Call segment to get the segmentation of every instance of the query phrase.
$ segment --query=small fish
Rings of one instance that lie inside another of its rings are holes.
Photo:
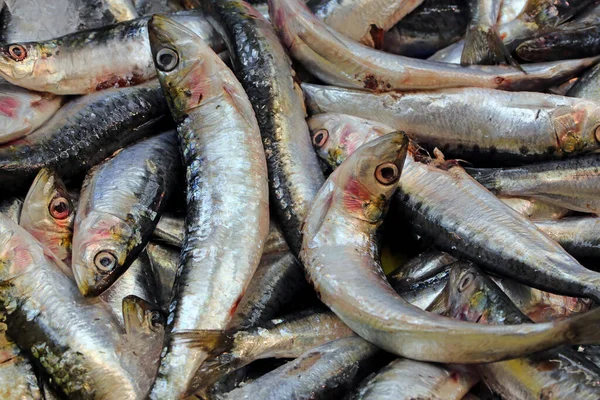
[[[528,197],[561,207],[580,212],[599,214],[600,210],[600,154],[591,154],[585,156],[564,160],[511,168],[483,169],[466,168],[467,172],[490,191],[502,196],[519,196]]]
[[[584,73],[581,77],[569,90],[566,95],[572,97],[576,97],[596,101],[600,101],[600,65],[596,65]]]
[[[17,197],[10,197],[0,202],[0,212],[17,224],[19,223],[20,216],[24,199]]]
[[[341,398],[342,394],[351,389],[366,375],[371,372],[376,363],[375,359],[379,351],[377,347],[358,337],[350,337],[329,342],[306,352],[296,359],[264,375],[256,380],[226,394],[223,398],[228,400],[253,399],[270,400],[295,398],[300,399],[328,399]]]
[[[529,198],[511,197],[499,197],[502,202],[503,202],[514,210],[533,221],[558,220],[570,214],[572,212],[566,208]]]
[[[596,216],[575,216],[553,221],[549,220],[545,221],[535,221],[538,228],[560,244],[567,251],[574,256],[580,258],[594,258],[600,256],[600,218]]]
[[[39,388],[38,381],[31,364],[25,355],[12,340],[7,337],[3,329],[0,333],[0,398],[8,400],[19,400],[23,399],[32,400],[43,400],[44,398]]]
[[[176,134],[171,131],[145,140],[124,149],[92,169],[84,181],[74,224],[72,267],[78,287],[84,296],[97,296],[103,292],[121,276],[146,245],[162,211],[175,187],[180,166]]]
[[[153,237],[169,245],[181,248],[183,244],[185,228],[184,217],[178,217],[168,213],[164,213],[160,218],[156,227],[153,232]]]
[[[147,244],[146,249],[155,278],[158,292],[156,297],[159,305],[165,310],[167,310],[171,300],[175,279],[180,257],[181,249],[174,247],[165,245],[151,241]]]
[[[398,400],[431,399],[458,400],[463,399],[467,393],[480,379],[474,371],[455,367],[449,367],[400,358],[393,361],[381,370],[364,381],[353,396],[352,400]]]
[[[37,129],[58,111],[63,101],[63,97],[45,93],[32,92],[7,83],[5,84],[0,84],[0,145],[24,137]]]

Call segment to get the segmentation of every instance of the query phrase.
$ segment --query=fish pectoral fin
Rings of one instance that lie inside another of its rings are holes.
[[[180,343],[188,344],[189,347],[201,349],[212,355],[218,355],[230,351],[233,345],[235,330],[186,330],[184,331],[178,331],[171,334],[173,340]]]
[[[484,64],[493,65],[504,63],[510,64],[524,73],[525,72],[518,62],[514,59],[509,51],[500,37],[496,27],[478,27],[469,30],[466,37],[463,51],[461,57],[461,65],[465,66],[470,65]]]

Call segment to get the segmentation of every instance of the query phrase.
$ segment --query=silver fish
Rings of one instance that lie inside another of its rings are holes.
[[[600,219],[596,216],[582,216],[580,217],[571,217],[553,221],[549,220],[545,221],[536,221],[536,226],[542,231],[556,241],[566,250],[575,257],[600,257]]]
[[[184,238],[185,226],[184,217],[177,217],[168,213],[164,213],[160,218],[156,227],[153,232],[153,236],[161,241],[173,246],[182,247]]]
[[[4,331],[0,331],[0,398],[7,400],[40,400],[44,399],[40,390],[37,378],[30,363],[26,357],[13,341],[9,339]]]
[[[557,220],[566,216],[572,212],[566,208],[546,203],[535,199],[515,197],[499,197],[501,201],[519,213],[527,217],[533,221],[553,220]]]
[[[168,309],[171,299],[181,252],[179,248],[168,246],[153,242],[149,242],[146,248],[154,275],[156,280],[157,290],[157,299],[158,303],[164,310]]]

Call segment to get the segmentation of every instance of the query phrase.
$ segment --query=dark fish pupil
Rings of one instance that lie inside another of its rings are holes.
[[[62,214],[63,213],[67,212],[68,210],[67,204],[64,202],[58,202],[60,203],[56,204],[54,209],[56,213]]]
[[[163,54],[162,56],[161,54],[160,61],[161,65],[165,66],[169,66],[173,61],[173,57],[174,58],[171,54]]]
[[[109,257],[103,257],[102,259],[101,257],[100,263],[102,266],[107,267],[111,265],[112,261]]]
[[[14,54],[18,57],[20,57],[22,53],[20,48],[14,48],[13,50]]]
[[[318,134],[316,138],[316,142],[320,144],[322,142],[323,138],[323,134],[321,133],[319,134]]]
[[[381,175],[384,179],[388,180],[393,178],[394,174],[392,168],[386,167],[381,170]]]

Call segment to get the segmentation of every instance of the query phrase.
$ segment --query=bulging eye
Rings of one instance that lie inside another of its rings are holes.
[[[94,262],[95,266],[102,271],[111,271],[117,264],[117,260],[114,254],[110,252],[106,251],[101,251],[95,255]]]
[[[156,62],[158,69],[164,72],[168,72],[173,70],[178,64],[179,60],[178,54],[173,49],[167,48],[163,48],[157,52],[156,58]]]
[[[379,165],[376,169],[375,173],[375,177],[377,181],[384,185],[390,185],[396,182],[400,178],[400,173],[396,165],[392,163],[386,163]]]
[[[165,322],[163,316],[157,311],[153,311],[151,312],[150,312],[148,317],[150,328],[156,331],[162,327],[163,327]]]
[[[49,209],[49,213],[53,218],[61,220],[66,219],[70,214],[71,216],[72,208],[70,202],[66,198],[62,197],[56,197],[50,202]]]
[[[473,274],[474,273],[468,272],[470,273],[465,274],[460,280],[457,288],[459,292],[462,292],[468,288],[474,280],[475,278]]]
[[[327,130],[325,129],[320,129],[313,135],[313,139],[312,140],[314,145],[318,147],[321,147],[327,142],[329,134]]]
[[[24,60],[27,56],[27,52],[25,48],[23,46],[19,45],[11,45],[8,50],[9,54],[12,59],[16,61],[20,61]]]

